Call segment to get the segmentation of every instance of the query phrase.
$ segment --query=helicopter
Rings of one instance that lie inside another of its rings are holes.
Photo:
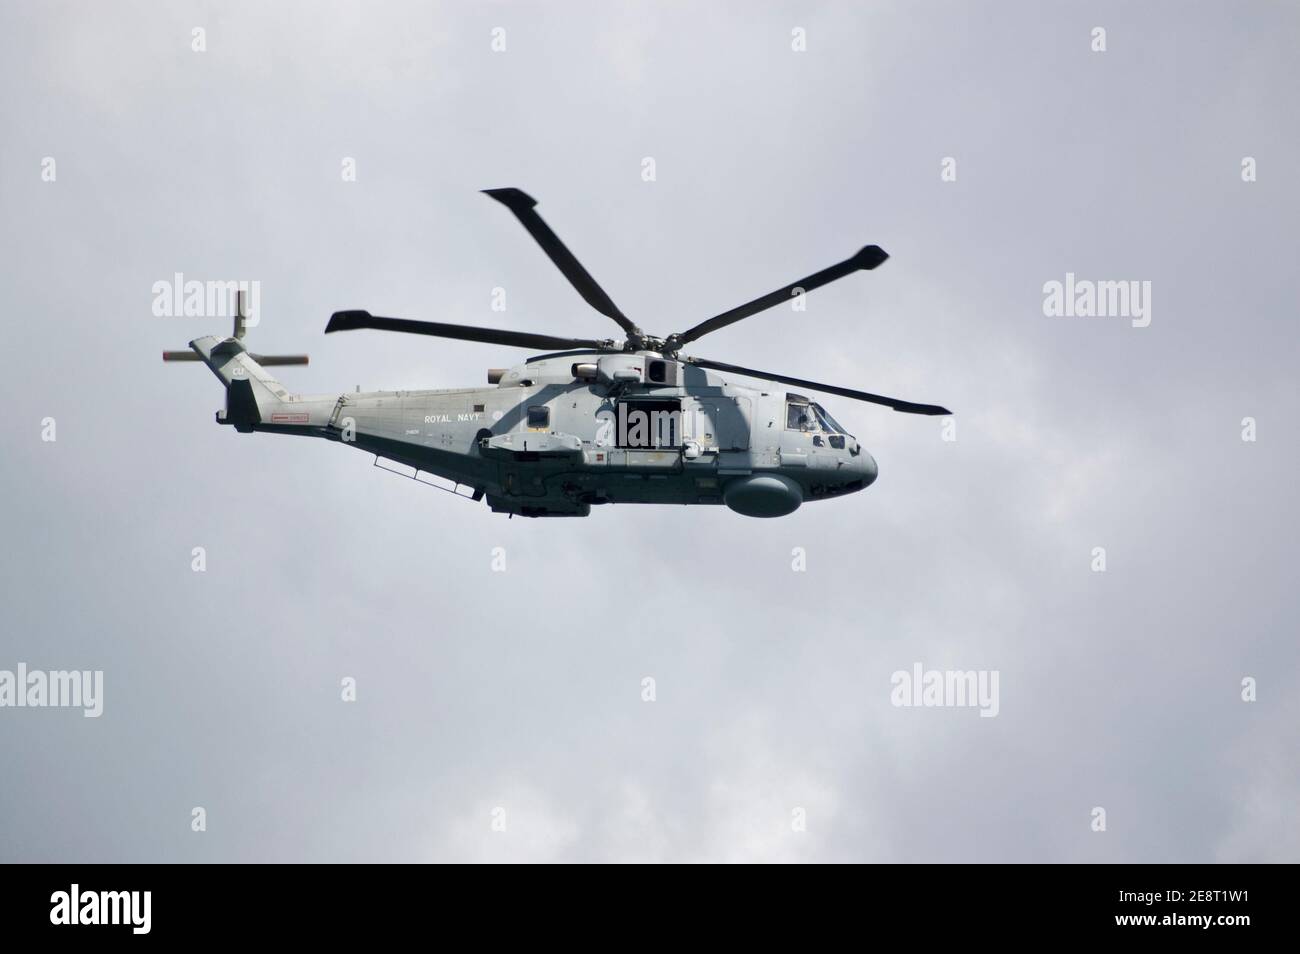
[[[375,455],[374,465],[488,505],[493,512],[530,517],[586,516],[599,504],[723,505],[747,517],[787,516],[806,502],[836,498],[866,489],[879,475],[875,459],[823,406],[801,391],[827,393],[919,415],[951,415],[947,409],[681,354],[681,348],[709,334],[857,271],[873,271],[890,257],[880,246],[868,245],[843,261],[665,338],[650,335],[625,316],[535,210],[537,201],[518,188],[483,190],[511,211],[590,307],[619,325],[624,339],[587,339],[372,315],[363,309],[334,312],[325,333],[368,329],[415,334],[543,351],[515,366],[488,370],[488,387],[305,395],[288,392],[265,368],[308,363],[307,355],[258,355],[243,346],[247,325],[240,295],[231,337],[204,336],[189,342],[190,351],[165,351],[164,361],[203,361],[226,386],[226,408],[216,413],[217,422],[243,433],[264,432],[317,437],[350,445]]]

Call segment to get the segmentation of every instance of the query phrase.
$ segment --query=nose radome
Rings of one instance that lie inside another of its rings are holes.
[[[863,475],[863,487],[870,486],[876,479],[878,475],[878,466],[876,461],[870,453],[863,449],[858,459],[859,465],[862,469]]]

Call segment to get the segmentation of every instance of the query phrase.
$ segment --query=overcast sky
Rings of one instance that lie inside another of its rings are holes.
[[[1282,3],[721,4],[55,3],[0,5],[0,217],[4,318],[0,668],[104,670],[104,713],[0,708],[0,859],[12,861],[570,860],[727,861],[1300,861],[1300,669],[1297,665],[1297,182],[1300,7]],[[682,329],[877,242],[891,261],[810,294],[804,314],[777,308],[705,338],[694,354],[953,408],[957,440],[943,440],[944,422],[829,397],[824,404],[878,459],[880,479],[866,492],[761,522],[718,508],[604,507],[584,520],[514,520],[373,468],[370,456],[327,442],[235,433],[212,422],[223,391],[202,365],[162,365],[158,352],[230,327],[227,320],[154,317],[151,285],[171,277],[260,280],[262,313],[252,349],[311,353],[310,367],[276,369],[292,391],[474,386],[523,351],[370,332],[321,336],[336,308],[581,336],[611,337],[618,328],[585,305],[508,213],[476,190],[521,187],[627,315],[659,335]],[[1000,712],[891,706],[891,673],[913,667],[999,672]],[[1151,281],[1151,321],[1045,317],[1043,284],[1079,279]],[[492,288],[507,289],[507,312],[491,311]]]

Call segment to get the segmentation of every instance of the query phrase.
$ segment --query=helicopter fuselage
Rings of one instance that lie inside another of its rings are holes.
[[[629,503],[724,505],[750,516],[784,516],[805,502],[844,495],[866,488],[878,473],[874,459],[816,403],[774,382],[725,380],[715,373],[653,352],[574,352],[542,355],[502,372],[489,372],[497,386],[482,388],[366,392],[326,396],[273,395],[276,400],[242,401],[232,388],[230,408],[217,418],[242,430],[305,434],[349,444],[383,459],[463,488],[464,495],[486,499],[493,511],[526,516],[586,516],[592,505]]]

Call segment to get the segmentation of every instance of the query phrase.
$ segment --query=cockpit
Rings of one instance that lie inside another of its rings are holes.
[[[852,436],[820,405],[800,395],[787,394],[786,412],[787,416],[786,429],[813,434],[814,446],[823,446],[823,433],[831,446],[842,449],[845,445],[845,436]]]
[[[792,430],[847,435],[847,431],[833,419],[825,409],[818,404],[794,395],[787,395],[787,429]]]

